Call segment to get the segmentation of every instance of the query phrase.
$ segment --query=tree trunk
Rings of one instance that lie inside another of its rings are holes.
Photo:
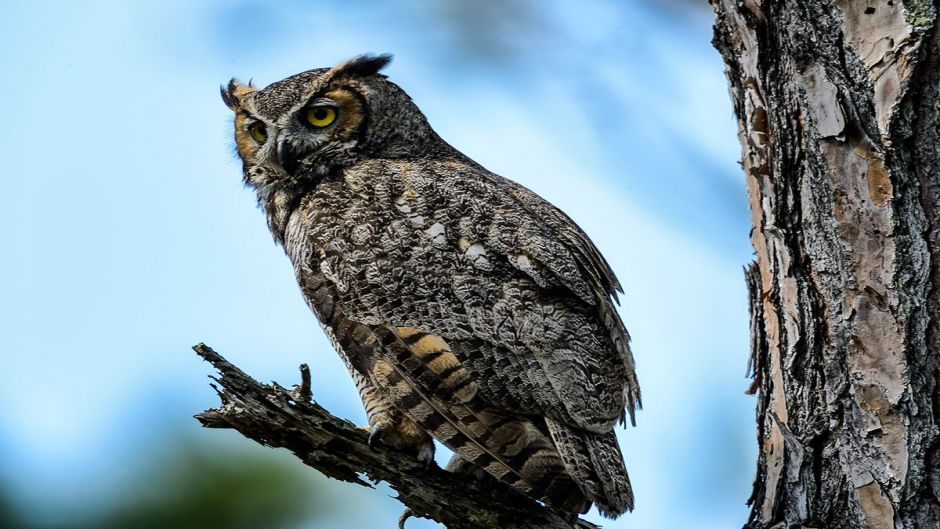
[[[757,261],[746,272],[751,298],[753,387],[756,392],[759,457],[747,528],[940,528],[940,327],[940,74],[936,6],[932,0],[861,1],[857,0],[711,0],[716,11],[715,44],[724,57],[737,119],[753,220],[752,239]]]

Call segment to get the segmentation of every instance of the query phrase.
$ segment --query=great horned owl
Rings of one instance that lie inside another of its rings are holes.
[[[613,427],[641,405],[628,335],[611,301],[622,288],[605,259],[570,218],[530,190],[486,170],[438,137],[407,93],[379,73],[391,56],[362,56],[330,68],[312,69],[259,89],[233,81],[221,89],[224,101],[234,111],[235,139],[247,185],[255,189],[272,235],[291,259],[302,293],[349,369],[364,403],[373,440],[408,451],[430,462],[436,438],[455,453],[448,470],[494,477],[562,512],[583,513],[593,503],[608,517],[633,509],[633,494]]]

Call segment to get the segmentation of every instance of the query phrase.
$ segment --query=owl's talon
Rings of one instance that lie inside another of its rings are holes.
[[[399,518],[398,523],[398,529],[405,529],[405,524],[408,518],[415,516],[413,512],[410,508],[406,508]]]
[[[417,460],[424,464],[424,470],[427,471],[436,466],[436,462],[434,459],[434,454],[435,450],[433,442],[429,442],[418,449]]]
[[[368,439],[368,446],[374,450],[379,442],[380,442],[383,435],[387,428],[384,424],[376,424],[370,428],[370,431]]]

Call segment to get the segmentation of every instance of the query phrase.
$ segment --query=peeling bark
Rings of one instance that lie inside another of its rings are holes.
[[[940,171],[940,86],[937,6],[931,1],[793,0],[789,1],[711,0],[716,13],[714,44],[724,57],[742,145],[742,159],[750,200],[756,262],[746,273],[751,295],[753,392],[757,392],[758,463],[747,528],[940,528],[940,446],[938,381],[940,377]]]

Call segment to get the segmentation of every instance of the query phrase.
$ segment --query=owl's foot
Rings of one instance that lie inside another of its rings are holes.
[[[471,477],[475,481],[494,484],[498,482],[496,478],[479,467],[473,464],[468,462],[455,453],[451,458],[444,469],[452,473]]]
[[[432,438],[423,432],[411,430],[408,424],[397,427],[385,421],[375,421],[369,427],[368,446],[374,450],[378,443],[393,448],[413,453],[418,461],[424,464],[426,469],[430,468],[435,465],[434,456],[435,449]]]
[[[378,422],[370,425],[369,430],[368,445],[371,449],[375,449],[376,445],[382,441],[384,445],[383,439],[385,436],[391,429],[390,425],[385,422]]]
[[[417,460],[423,463],[426,471],[437,465],[434,459],[435,448],[433,442],[429,440],[418,447]]]

